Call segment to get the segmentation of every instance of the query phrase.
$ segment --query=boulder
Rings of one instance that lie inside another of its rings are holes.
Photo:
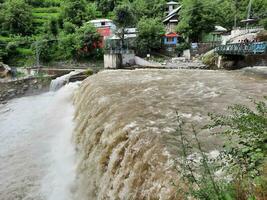
[[[267,30],[262,30],[264,31],[261,31],[258,33],[256,38],[258,39],[256,40],[263,41],[267,41]]]
[[[0,78],[10,78],[11,76],[11,68],[7,65],[1,62],[0,63]]]

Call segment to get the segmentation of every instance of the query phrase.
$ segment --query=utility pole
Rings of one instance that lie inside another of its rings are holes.
[[[247,20],[249,20],[251,16],[251,10],[252,4],[252,0],[250,0],[249,3],[248,7]],[[246,29],[248,29],[248,26],[249,22],[247,21],[246,25]]]
[[[35,44],[35,57],[36,61],[37,73],[39,73],[40,69],[40,52],[41,54],[40,47],[40,41],[37,41],[33,44]]]
[[[234,24],[234,29],[236,29],[237,25],[237,11],[238,5],[237,4],[237,0],[235,0],[234,5],[235,3],[234,7],[235,6],[234,10],[235,9]]]

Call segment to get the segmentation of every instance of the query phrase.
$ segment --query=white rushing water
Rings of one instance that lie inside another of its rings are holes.
[[[69,83],[69,79],[73,76],[78,74],[82,72],[82,70],[74,70],[76,71],[71,71],[71,72],[62,76],[58,77],[55,79],[51,81],[50,87],[50,91],[55,91],[59,89],[65,85],[65,84]]]
[[[74,148],[71,142],[72,133],[74,128],[73,119],[74,109],[72,103],[73,91],[78,87],[78,83],[72,83],[67,85],[55,92],[50,92],[35,96],[25,97],[12,100],[4,105],[0,105],[0,200],[68,200],[72,198],[70,196],[71,186],[75,176],[74,155]]]

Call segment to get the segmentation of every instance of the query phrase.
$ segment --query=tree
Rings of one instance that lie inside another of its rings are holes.
[[[97,7],[96,3],[88,3],[86,9],[87,19],[90,20],[100,17],[101,17],[101,11],[100,13],[97,9]]]
[[[31,7],[23,0],[8,0],[4,3],[3,8],[3,20],[2,25],[3,29],[9,31],[11,34],[15,34],[28,35],[32,33],[32,28],[33,20],[32,22],[33,16],[32,17]]]
[[[45,32],[54,36],[55,38],[58,34],[59,30],[58,26],[58,22],[56,18],[51,18],[46,25],[45,30]]]
[[[110,11],[111,13],[119,2],[119,0],[96,0],[96,4],[99,11],[101,11],[103,16],[107,16]]]
[[[88,23],[83,26],[79,28],[75,34],[76,34],[77,45],[77,49],[83,57],[87,57],[95,53],[96,50],[97,52],[99,41],[100,43],[100,34],[99,34],[94,26]]]
[[[143,17],[152,18],[162,18],[165,16],[166,6],[166,0],[134,0],[132,4],[135,17],[139,20]]]
[[[77,38],[75,33],[68,34],[64,33],[61,33],[59,37],[60,37],[58,47],[60,58],[61,59],[75,59],[77,57],[78,47],[78,43]]]
[[[139,22],[137,26],[138,30],[137,45],[138,49],[140,52],[139,53],[143,54],[149,52],[154,51],[152,50],[157,50],[161,48],[161,38],[165,31],[163,26],[159,19],[147,18],[149,19],[143,18],[139,21]]]
[[[214,8],[210,6],[209,1],[195,0],[183,0],[183,5],[181,13],[181,20],[178,25],[177,27],[177,31],[181,33],[186,37],[188,37],[190,41],[194,42],[198,42],[200,38],[202,33],[213,31],[215,24]]]
[[[78,26],[82,26],[87,20],[87,15],[86,10],[87,4],[85,0],[65,0],[62,9],[62,13],[61,13],[64,20],[72,23]]]
[[[70,34],[75,33],[77,27],[73,24],[70,22],[66,22],[68,21],[64,22],[63,26],[63,30],[66,34]]]
[[[120,38],[122,43],[122,47],[124,47],[125,40],[124,36],[125,34],[125,30],[127,27],[131,27],[134,23],[134,17],[133,12],[130,5],[131,4],[125,3],[119,6],[115,9],[115,16],[114,21],[116,25],[119,30],[117,33],[117,34]]]

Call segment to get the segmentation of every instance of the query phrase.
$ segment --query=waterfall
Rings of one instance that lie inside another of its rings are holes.
[[[82,72],[82,70],[74,70],[76,71],[71,71],[71,72],[65,75],[58,77],[55,79],[51,81],[50,86],[50,91],[55,91],[57,90],[66,84],[69,83],[69,79],[73,76],[78,74]]]
[[[176,110],[185,121],[196,126],[196,131],[208,121],[207,114],[225,112],[226,107],[235,103],[251,105],[249,97],[257,100],[267,93],[267,80],[256,76],[248,76],[239,71],[230,72],[220,71],[196,70],[113,70],[101,72],[85,80],[81,83],[70,83],[54,92],[14,99],[4,105],[0,104],[0,200],[96,200],[155,199],[164,200],[185,199],[177,196],[178,188],[184,186],[177,170],[177,162],[181,151],[178,134],[176,133],[177,123]],[[221,139],[202,131],[199,139],[206,151],[213,152],[221,146]],[[187,126],[183,127],[185,132],[190,138],[194,136]],[[65,77],[59,80],[69,80]]]
[[[234,103],[250,104],[248,97],[260,98],[262,94],[267,93],[266,80],[253,78],[249,79],[238,72],[233,72],[194,70],[138,70],[130,71],[117,70],[115,71],[104,71],[83,81],[74,99],[76,108],[75,119],[76,125],[74,136],[77,152],[77,161],[78,161],[76,190],[74,194],[74,199],[85,200],[108,199],[113,200],[136,199],[158,199],[162,200],[185,199],[177,195],[178,188],[184,186],[176,169],[181,149],[179,145],[179,136],[175,131],[178,125],[176,111],[188,122],[196,125],[196,130],[208,121],[208,112],[218,113]],[[221,141],[214,136],[203,132],[204,136],[199,138],[206,150],[212,152],[220,147]],[[183,128],[188,137],[194,137],[188,126]]]
[[[72,141],[72,134],[74,127],[73,119],[74,113],[74,108],[72,104],[73,95],[78,86],[78,83],[70,83],[55,92],[49,92],[38,95],[19,98],[10,101],[4,105],[0,104],[0,139],[1,143],[0,148],[0,200],[19,200],[23,199],[32,200],[73,200],[71,194],[72,186],[75,180],[75,150]]]

